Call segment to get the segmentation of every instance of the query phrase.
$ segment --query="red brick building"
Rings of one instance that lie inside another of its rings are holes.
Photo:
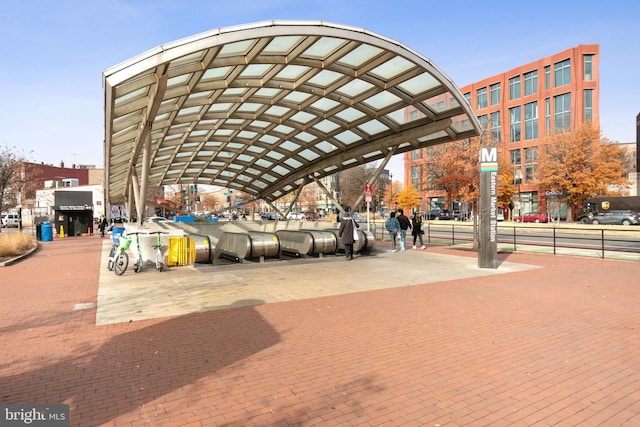
[[[498,143],[500,155],[507,157],[516,170],[514,180],[520,180],[519,207],[523,212],[539,210],[545,212],[547,202],[545,194],[539,190],[535,180],[538,157],[538,149],[541,139],[558,131],[569,131],[586,122],[591,122],[598,128],[600,121],[599,106],[600,90],[599,77],[600,45],[580,45],[460,88],[486,130],[484,137]],[[405,182],[422,192],[423,210],[439,207],[452,209],[458,206],[446,206],[443,192],[424,184],[431,159],[427,148],[404,154],[405,168]],[[566,217],[566,206],[560,217]]]
[[[88,185],[99,185],[103,184],[104,176],[104,169],[93,166],[78,165],[72,164],[71,167],[66,167],[63,161],[57,166],[50,164],[27,162],[21,163],[21,175],[28,184],[25,189],[25,198],[30,199],[35,197],[35,191],[41,189],[45,188],[45,183],[49,181],[58,182],[68,179],[78,179],[77,185],[83,186]]]

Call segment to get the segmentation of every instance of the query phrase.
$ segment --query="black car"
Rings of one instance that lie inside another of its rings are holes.
[[[442,210],[443,209],[432,209],[428,211],[427,210],[426,216],[425,214],[427,220],[450,220],[452,217],[450,211],[446,209]]]
[[[448,220],[452,219],[452,215],[450,211],[446,209],[445,209],[440,212],[439,220]]]

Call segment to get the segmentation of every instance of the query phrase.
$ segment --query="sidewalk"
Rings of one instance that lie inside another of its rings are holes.
[[[478,269],[475,252],[441,247],[392,253],[384,252],[346,262],[342,257],[251,265],[183,267],[160,273],[150,269],[118,277],[103,268],[103,240],[95,236],[47,241],[35,255],[0,270],[0,403],[69,403],[72,425],[189,426],[459,426],[640,425],[640,322],[638,262],[522,252],[499,254],[500,266],[496,269]]]

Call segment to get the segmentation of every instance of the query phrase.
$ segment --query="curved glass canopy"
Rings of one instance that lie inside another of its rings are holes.
[[[271,202],[307,183],[349,168],[422,147],[475,136],[480,133],[480,125],[466,100],[448,77],[427,59],[397,42],[362,29],[316,21],[269,21],[261,23],[218,29],[161,46],[104,71],[105,107],[105,182],[107,202],[114,204],[144,194],[147,188],[178,184],[207,184],[243,191],[250,198]]]

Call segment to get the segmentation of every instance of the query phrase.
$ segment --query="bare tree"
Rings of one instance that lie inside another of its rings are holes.
[[[11,148],[4,146],[0,148],[0,212],[4,212],[5,208],[12,208],[16,206],[17,200],[17,193],[21,191],[22,185],[28,178],[21,175],[21,166],[25,159],[25,155],[14,147]]]

